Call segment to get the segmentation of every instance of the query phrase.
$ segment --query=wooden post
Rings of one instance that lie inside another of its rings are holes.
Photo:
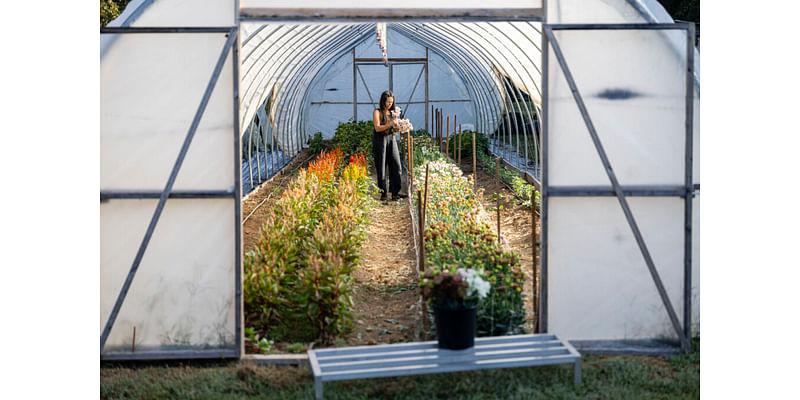
[[[477,192],[477,179],[476,156],[476,142],[475,144],[476,136],[474,131],[473,129],[472,136],[472,143],[473,165],[473,169],[474,187],[474,191]]]
[[[417,199],[418,225],[420,249],[419,258],[419,271],[424,271],[424,253],[425,249],[424,244],[424,227],[422,209],[423,198],[421,196],[421,191],[418,189],[416,192]]]
[[[454,139],[454,145],[453,160],[456,161],[457,161],[456,152],[456,127],[458,126],[457,123],[457,115],[454,115],[453,129]]]
[[[137,327],[133,326],[133,331],[132,348],[131,352],[135,352],[135,340],[136,328]]]
[[[458,163],[460,167],[461,161],[461,157],[462,139],[462,135],[461,126],[459,123],[458,128]]]
[[[413,192],[413,186],[412,159],[412,140],[410,134],[410,130],[407,134],[407,145],[406,145],[408,164],[407,172],[408,174],[408,192],[409,194]]]
[[[445,135],[445,153],[447,157],[450,157],[449,150],[449,136],[450,130],[449,132],[450,126],[450,116],[447,116],[447,122]]]
[[[500,157],[496,158],[497,171],[496,175],[497,193],[496,200],[497,198],[497,236],[498,244],[500,243],[501,227],[500,201],[500,186],[499,182],[500,172]]]

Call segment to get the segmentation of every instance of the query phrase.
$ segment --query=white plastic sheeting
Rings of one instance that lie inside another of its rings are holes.
[[[173,187],[173,191],[230,191],[231,197],[223,199],[171,199],[167,201],[101,353],[104,358],[146,357],[150,354],[190,357],[200,351],[207,351],[206,356],[237,355],[236,292],[237,227],[240,218],[234,189],[238,162],[235,158],[233,52],[229,51]],[[100,191],[161,192],[166,184],[227,40],[227,33],[133,33],[101,35]],[[102,335],[158,203],[156,199],[112,199],[100,203],[101,236],[100,269],[101,308],[100,313],[100,331]],[[235,27],[235,1],[199,1],[162,0],[131,2],[124,13],[108,26],[159,27]]]
[[[554,30],[555,35],[620,185],[669,185],[676,187],[685,186],[685,172],[687,68],[686,40],[687,32],[680,30]],[[678,337],[620,205],[616,197],[548,197],[546,230],[547,244],[548,330],[570,340],[673,339]],[[610,187],[610,182],[551,46],[548,63],[547,154],[547,187],[592,186]],[[681,325],[684,319],[684,199],[680,197],[628,197],[628,203]],[[662,14],[642,13],[655,2],[612,0],[596,2],[550,0],[547,4],[548,23],[628,23],[673,22]],[[699,197],[692,201],[692,327],[699,330]],[[699,184],[699,85],[696,81],[690,90],[694,90],[693,181]]]

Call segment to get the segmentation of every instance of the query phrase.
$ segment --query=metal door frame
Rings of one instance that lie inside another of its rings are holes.
[[[548,24],[544,21],[543,25],[542,46],[543,84],[542,153],[542,212],[541,283],[539,325],[544,333],[548,331],[548,261],[547,254],[549,196],[593,197],[598,196],[616,196],[638,245],[672,325],[679,338],[682,350],[687,353],[690,349],[691,328],[692,234],[692,200],[699,189],[693,182],[693,140],[694,94],[695,81],[694,74],[694,23],[610,24]],[[684,184],[675,186],[655,185],[620,186],[600,140],[556,38],[553,32],[558,30],[681,30],[686,32],[686,90]],[[573,96],[611,183],[611,187],[591,186],[548,186],[548,145],[549,125],[547,115],[549,104],[549,53],[551,48],[572,92]],[[650,254],[626,199],[631,196],[656,196],[679,197],[684,199],[684,254],[683,327],[679,322]]]

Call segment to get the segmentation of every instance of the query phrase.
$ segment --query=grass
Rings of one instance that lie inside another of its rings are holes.
[[[700,397],[700,367],[699,338],[695,338],[691,353],[683,355],[651,357],[639,356],[583,356],[583,386],[574,386],[572,382],[572,367],[568,365],[463,372],[393,378],[369,379],[324,383],[325,399],[421,399],[444,398],[471,399],[643,399],[692,399]],[[104,399],[147,399],[170,398],[196,399],[314,399],[313,379],[306,367],[259,367],[242,362],[149,363],[133,364],[102,364],[100,376],[100,396]]]

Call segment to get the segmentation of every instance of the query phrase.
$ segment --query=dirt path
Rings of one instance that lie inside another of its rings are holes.
[[[376,202],[370,213],[370,224],[359,264],[352,274],[356,281],[353,298],[354,331],[345,338],[348,345],[357,345],[391,343],[413,340],[415,329],[417,295],[416,291],[415,254],[407,198],[400,201]]]
[[[488,174],[484,172],[479,163],[478,168],[477,182],[479,187],[485,189],[482,204],[490,217],[492,229],[496,232],[497,224],[496,211],[488,211],[496,206],[496,201],[490,201],[490,196],[499,191],[504,196],[500,203],[502,207],[501,214],[501,235],[506,241],[503,246],[516,252],[519,256],[525,276],[525,281],[523,286],[524,302],[527,317],[525,327],[527,331],[532,332],[534,316],[533,309],[533,247],[531,235],[532,218],[530,209],[521,205],[514,195],[502,182],[498,185],[494,174]],[[465,175],[473,174],[472,165],[472,159],[464,157],[460,166]],[[537,224],[537,234],[540,227]]]

